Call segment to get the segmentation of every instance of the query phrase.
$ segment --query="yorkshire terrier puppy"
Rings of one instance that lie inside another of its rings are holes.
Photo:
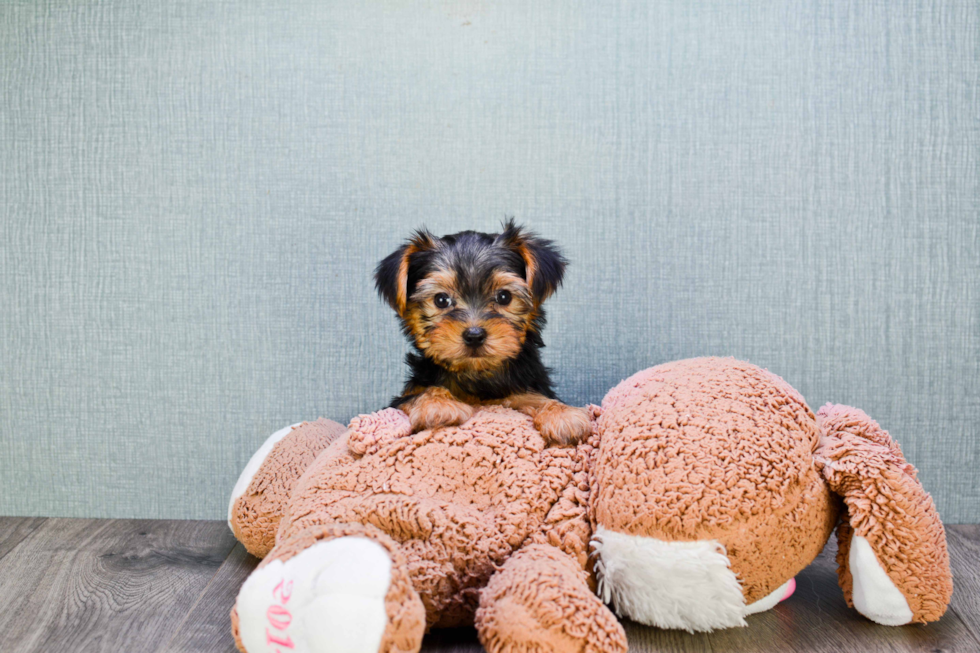
[[[416,231],[409,240],[379,263],[375,271],[376,288],[383,299],[397,312],[403,331],[415,350],[405,358],[411,373],[401,394],[390,403],[408,414],[415,431],[464,423],[480,404],[500,404],[528,414],[548,444],[567,445],[577,443],[588,437],[592,430],[586,410],[561,404],[553,390],[548,370],[543,364],[538,350],[544,346],[540,333],[546,322],[542,304],[561,284],[567,261],[551,241],[540,238],[508,220],[499,235],[465,231],[439,238],[424,230]]]

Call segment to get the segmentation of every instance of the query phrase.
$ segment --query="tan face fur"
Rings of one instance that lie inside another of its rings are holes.
[[[497,368],[507,360],[517,356],[523,345],[535,314],[535,308],[527,283],[517,275],[504,271],[494,272],[478,296],[473,294],[463,297],[459,291],[455,272],[449,270],[436,270],[420,281],[407,304],[404,316],[411,335],[420,350],[451,371],[458,373],[490,371]],[[463,332],[472,326],[486,329],[486,341],[477,348],[468,346],[463,339]],[[443,308],[437,305],[437,298],[441,295],[449,296],[450,305]],[[504,304],[497,301],[500,291],[510,292],[510,300]]]

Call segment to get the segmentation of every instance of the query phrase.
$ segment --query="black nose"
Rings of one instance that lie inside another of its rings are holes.
[[[488,334],[485,329],[478,327],[470,327],[465,330],[462,335],[462,338],[465,343],[470,346],[478,346],[484,343]]]

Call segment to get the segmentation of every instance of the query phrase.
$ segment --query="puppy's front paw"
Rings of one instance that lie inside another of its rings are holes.
[[[575,445],[585,440],[591,435],[592,427],[588,412],[582,408],[568,406],[556,401],[547,404],[537,411],[534,417],[534,425],[549,445]]]
[[[461,425],[469,419],[475,412],[475,407],[455,399],[448,390],[438,388],[426,392],[415,401],[410,410],[409,415],[413,432],[445,426]]]

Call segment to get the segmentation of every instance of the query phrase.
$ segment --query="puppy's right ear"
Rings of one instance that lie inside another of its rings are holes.
[[[395,251],[383,259],[374,270],[375,286],[381,298],[393,308],[400,316],[404,316],[407,305],[408,295],[408,285],[411,260],[414,254],[436,248],[437,240],[430,232],[423,228],[416,231],[411,238]]]
[[[521,257],[525,264],[525,278],[531,290],[535,303],[540,304],[558,289],[562,282],[567,261],[552,241],[541,238],[517,225],[512,217],[503,223],[503,231],[495,238],[495,244],[511,249]]]

